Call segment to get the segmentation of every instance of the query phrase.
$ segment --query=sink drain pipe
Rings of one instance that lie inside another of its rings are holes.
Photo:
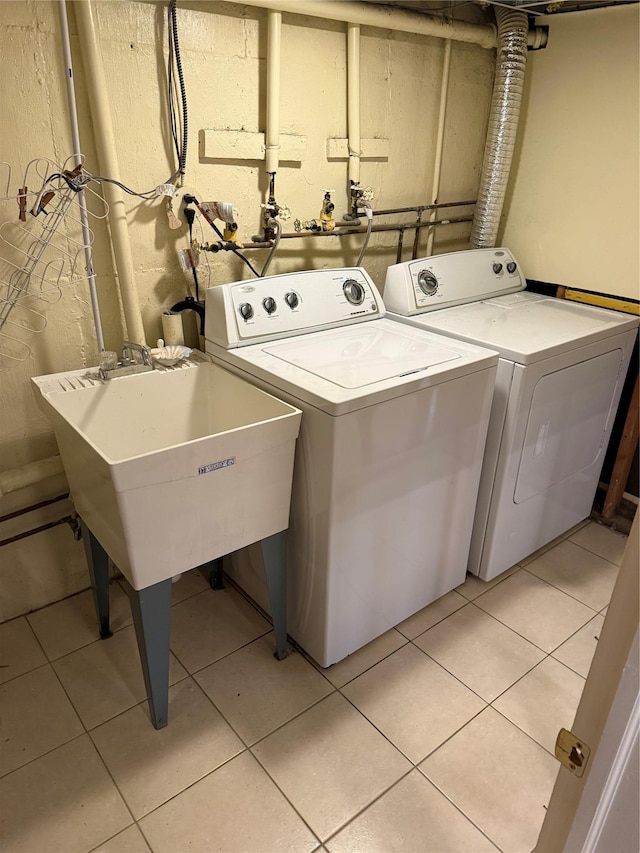
[[[528,27],[527,14],[523,11],[508,9],[498,6],[495,10],[498,26],[498,42],[495,79],[483,165],[471,234],[471,247],[476,248],[490,248],[495,246],[513,157],[523,91],[527,49]]]

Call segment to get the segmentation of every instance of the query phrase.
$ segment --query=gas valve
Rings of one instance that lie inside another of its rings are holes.
[[[331,199],[331,193],[334,190],[326,190],[324,196],[321,210],[318,218],[307,221],[295,220],[294,227],[297,232],[304,230],[309,230],[314,232],[327,231],[332,231],[335,227],[335,222],[333,218],[333,213],[335,206]]]

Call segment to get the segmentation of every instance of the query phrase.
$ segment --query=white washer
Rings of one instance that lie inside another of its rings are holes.
[[[469,571],[488,581],[589,516],[636,334],[638,319],[629,315],[523,291],[527,281],[509,249],[493,248],[458,252],[396,264],[388,269],[384,294],[388,316],[414,326],[499,350],[500,360],[470,553]]]
[[[285,401],[293,401],[303,412],[300,435],[297,441],[288,545],[288,633],[323,667],[337,662],[464,581],[472,522],[498,359],[495,352],[404,326],[384,318],[384,305],[372,281],[361,268],[310,271],[222,285],[206,291],[206,348],[214,360]],[[247,551],[236,553],[231,575],[265,610],[269,609],[261,570]]]

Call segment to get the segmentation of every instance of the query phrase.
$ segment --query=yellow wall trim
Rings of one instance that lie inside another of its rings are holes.
[[[564,298],[569,300],[581,302],[587,304],[615,310],[640,316],[640,304],[623,298],[612,296],[604,296],[597,294],[570,289],[565,289]]]

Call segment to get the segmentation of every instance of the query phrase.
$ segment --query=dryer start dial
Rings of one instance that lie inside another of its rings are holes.
[[[417,281],[420,288],[425,295],[430,296],[434,295],[438,289],[439,283],[437,278],[430,270],[424,269],[418,273]]]

